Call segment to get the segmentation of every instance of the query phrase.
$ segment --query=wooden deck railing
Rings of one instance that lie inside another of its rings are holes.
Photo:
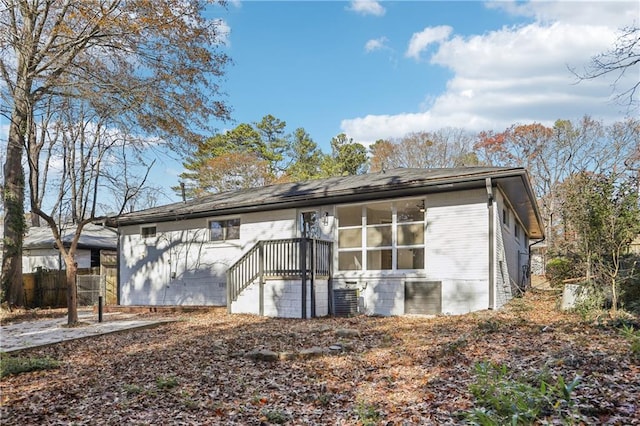
[[[331,268],[332,242],[323,240],[300,238],[292,239],[266,240],[258,242],[233,265],[227,270],[227,286],[228,308],[236,300],[241,292],[258,279],[261,284],[265,279],[281,277],[285,278],[300,277],[303,281],[317,277],[329,277]]]

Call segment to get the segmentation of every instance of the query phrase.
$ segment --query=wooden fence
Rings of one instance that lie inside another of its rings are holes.
[[[78,269],[77,282],[77,297],[79,306],[90,306],[98,303],[98,297],[102,294],[104,304],[113,305],[117,304],[117,277],[116,254],[109,252],[101,253],[101,266],[97,268]],[[67,287],[65,271],[56,271],[39,270],[34,273],[23,274],[23,278],[25,297],[25,306],[33,308],[37,307],[67,308]]]

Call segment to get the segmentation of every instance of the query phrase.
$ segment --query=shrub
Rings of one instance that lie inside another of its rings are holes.
[[[568,279],[573,277],[573,272],[575,269],[575,263],[568,258],[564,257],[557,257],[552,259],[547,263],[546,268],[546,277],[549,281],[552,286],[557,287],[561,286],[564,280]]]
[[[631,358],[635,360],[640,361],[640,330],[635,330],[633,326],[631,326],[624,324],[621,330],[621,333],[625,339],[629,342],[630,346],[630,352]]]
[[[548,383],[549,379],[544,373],[535,378],[536,386],[521,378],[511,376],[506,366],[489,363],[477,363],[476,368],[476,382],[470,385],[469,389],[476,399],[476,408],[463,413],[463,417],[470,423],[483,425],[524,424],[530,424],[545,417],[555,414],[562,420],[568,420],[573,405],[572,396],[573,391],[579,383],[579,377],[567,385],[561,375],[557,378],[556,383],[552,385]]]
[[[605,289],[596,285],[584,283],[582,286],[582,291],[579,298],[576,301],[574,311],[580,315],[584,321],[599,321],[603,318],[608,317],[607,307],[610,306],[610,300]]]

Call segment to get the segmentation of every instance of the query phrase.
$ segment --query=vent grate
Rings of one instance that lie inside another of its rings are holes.
[[[355,315],[358,313],[358,293],[357,289],[336,289],[333,291],[334,301],[334,315],[338,317],[347,317]]]

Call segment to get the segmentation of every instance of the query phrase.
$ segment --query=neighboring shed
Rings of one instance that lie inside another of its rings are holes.
[[[30,227],[23,243],[23,273],[35,272],[39,268],[50,270],[61,270],[66,269],[64,261],[60,255],[50,228],[46,227]],[[83,227],[76,251],[76,260],[80,269],[100,266],[100,251],[116,251],[118,238],[116,228],[93,224],[88,224]],[[65,246],[69,248],[76,230],[76,225],[69,225],[62,230],[62,238]]]
[[[630,244],[627,250],[629,254],[633,254],[640,255],[640,235],[639,235],[634,238],[634,239]]]
[[[230,311],[285,317],[307,317],[331,314],[346,315],[357,313],[388,315],[419,314],[457,314],[500,307],[524,287],[528,280],[529,242],[543,237],[542,223],[527,173],[521,168],[470,167],[443,169],[398,169],[364,175],[339,177],[227,192],[123,215],[114,220],[119,229],[120,303],[124,305],[226,305]]]

